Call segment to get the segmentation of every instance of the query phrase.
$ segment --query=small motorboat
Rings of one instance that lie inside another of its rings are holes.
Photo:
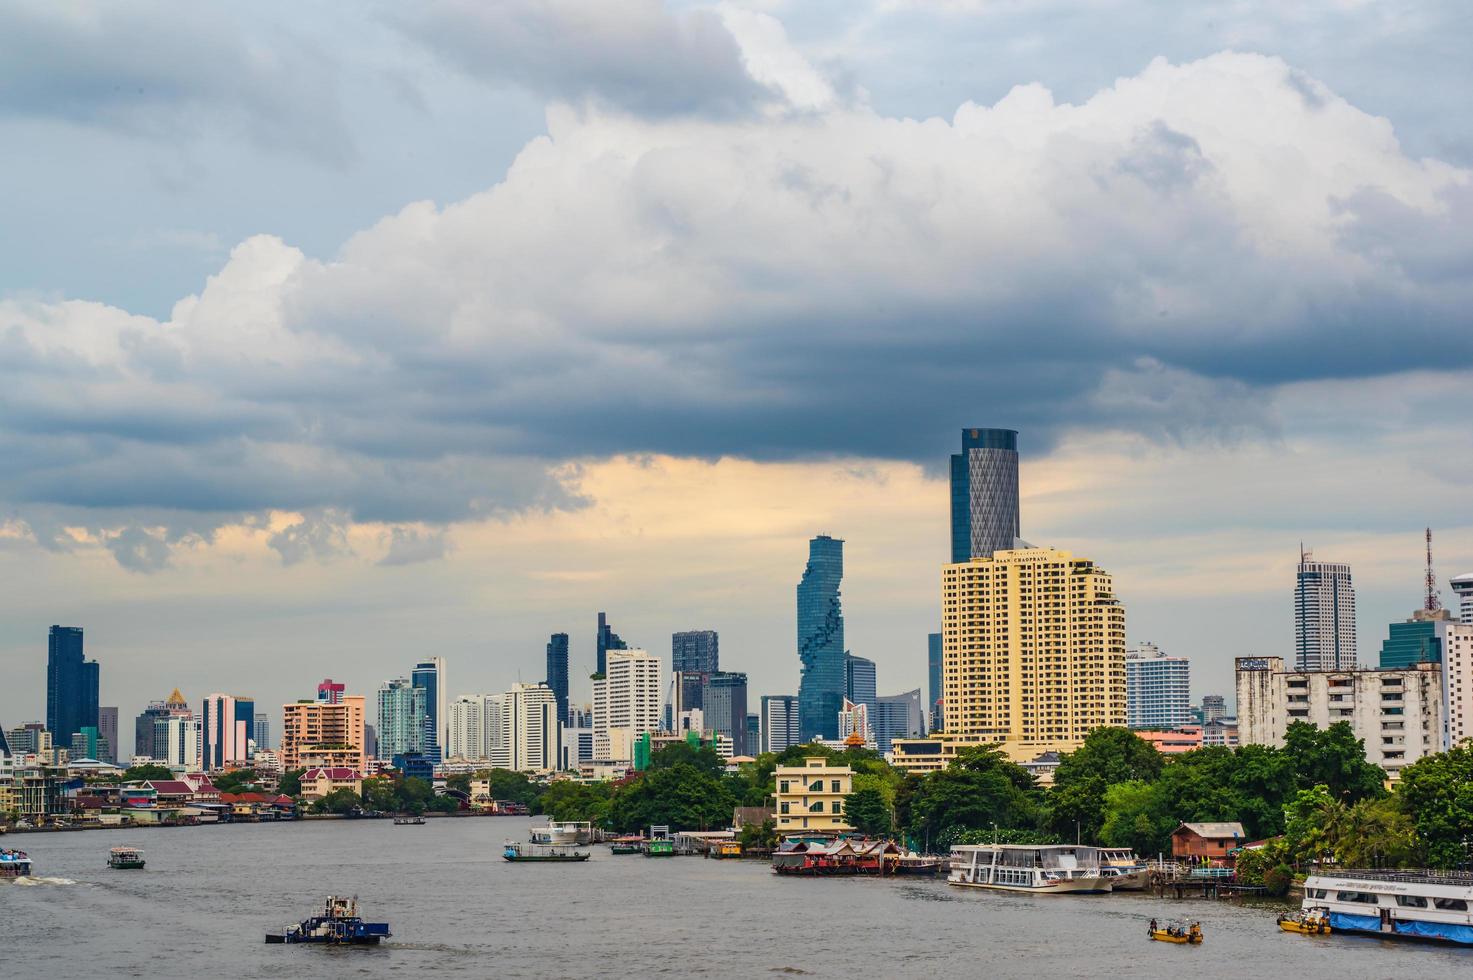
[[[120,846],[111,848],[107,863],[109,868],[121,870],[136,870],[145,868],[144,854],[140,848],[127,846]]]
[[[1332,930],[1326,910],[1317,908],[1292,915],[1280,915],[1276,921],[1280,929],[1286,932],[1308,935],[1325,935],[1330,934]]]
[[[0,848],[0,879],[28,877],[32,874],[32,864],[26,853],[19,850]]]
[[[639,840],[628,840],[623,839],[610,842],[610,853],[613,855],[632,855],[640,853],[641,847]]]
[[[1148,928],[1148,935],[1151,940],[1168,943],[1197,945],[1203,943],[1203,937],[1200,924],[1196,922],[1174,921],[1160,927],[1153,918]]]
[[[392,936],[387,923],[369,923],[358,917],[357,899],[329,896],[326,900],[323,913],[286,927],[280,932],[265,934],[265,943],[273,944],[377,945],[382,939]]]

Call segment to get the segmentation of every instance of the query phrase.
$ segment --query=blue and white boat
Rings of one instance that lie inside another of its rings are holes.
[[[1321,910],[1328,916],[1332,933],[1362,933],[1386,937],[1438,940],[1473,946],[1473,873],[1372,870],[1338,870],[1308,876],[1302,908],[1306,913]]]
[[[388,923],[369,923],[358,917],[357,899],[328,896],[322,914],[308,918],[297,924],[288,926],[279,932],[267,933],[264,940],[268,944],[375,945],[391,935]]]
[[[32,864],[26,853],[18,850],[0,848],[0,879],[11,879],[31,876],[32,871]]]

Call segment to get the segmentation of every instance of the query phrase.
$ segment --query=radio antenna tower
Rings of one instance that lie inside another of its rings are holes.
[[[1426,553],[1425,590],[1424,609],[1430,612],[1437,612],[1441,607],[1440,596],[1436,586],[1436,580],[1433,566],[1432,545],[1432,533],[1430,527],[1425,530]]]

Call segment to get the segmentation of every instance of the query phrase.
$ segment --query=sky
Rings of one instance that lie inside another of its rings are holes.
[[[1020,430],[1023,537],[1093,559],[1114,575],[1131,639],[1192,658],[1194,695],[1231,692],[1233,657],[1291,651],[1293,570],[1302,546],[1354,567],[1362,662],[1373,662],[1387,625],[1421,604],[1424,527],[1434,528],[1438,579],[1473,569],[1473,217],[1472,10],[1455,2],[1153,3],[1116,0],[757,0],[722,3],[552,0],[239,6],[0,2],[0,676],[0,724],[44,718],[46,628],[80,624],[102,669],[102,699],[129,717],[177,686],[193,701],[218,690],[280,705],[330,676],[367,695],[425,655],[445,656],[452,696],[543,679],[547,634],[571,634],[575,699],[586,699],[599,609],[629,643],[667,655],[673,630],[718,629],[723,668],[749,672],[751,696],[797,691],[794,593],[813,534],[845,538],[846,645],[877,662],[881,694],[922,687],[949,539],[945,465],[965,426]]]

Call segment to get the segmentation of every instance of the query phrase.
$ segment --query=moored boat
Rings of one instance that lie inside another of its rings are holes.
[[[740,858],[742,854],[742,845],[736,841],[720,841],[712,844],[707,852],[710,858],[721,859]]]
[[[614,855],[631,855],[640,853],[642,838],[629,838],[617,838],[609,842],[610,853]]]
[[[32,869],[32,864],[26,853],[18,850],[0,848],[0,879],[27,877],[31,875]]]
[[[1113,881],[1102,870],[1098,848],[1078,845],[998,845],[954,845],[951,849],[951,871],[947,883],[958,886],[1043,894],[1063,894],[1110,893]]]
[[[894,860],[890,862],[887,870],[891,873],[899,875],[916,875],[921,876],[938,874],[942,866],[944,860],[937,856],[922,855],[914,852],[907,852],[897,856]]]
[[[503,858],[510,862],[578,862],[587,861],[591,855],[587,852],[579,852],[572,848],[559,845],[523,844],[507,840],[504,845]]]
[[[663,857],[674,856],[674,842],[668,839],[653,839],[646,842],[643,846],[643,852],[645,857]]]
[[[323,913],[286,927],[280,932],[266,934],[265,943],[272,944],[375,945],[391,935],[388,923],[366,923],[358,914],[357,899],[329,896],[326,900]]]
[[[1444,941],[1473,946],[1473,872],[1458,872],[1363,870],[1337,870],[1308,876],[1302,908],[1305,913],[1322,908],[1332,932],[1373,934],[1389,938],[1407,938]]]
[[[1112,891],[1146,890],[1149,866],[1129,848],[1101,848],[1099,853],[1101,866],[1104,876],[1110,879]]]
[[[128,846],[117,846],[110,850],[107,866],[114,869],[127,870],[143,869],[146,865],[142,849]]]
[[[415,826],[424,825],[425,821],[423,817],[418,815],[403,815],[394,817],[393,822],[395,826]]]

